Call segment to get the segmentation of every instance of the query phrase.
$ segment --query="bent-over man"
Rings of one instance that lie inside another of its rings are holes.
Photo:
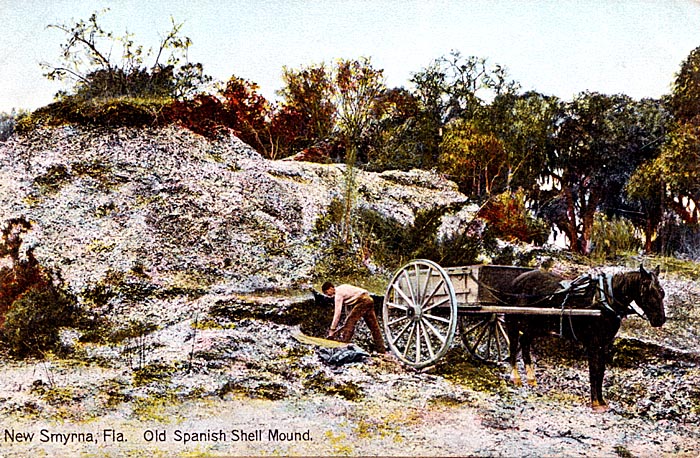
[[[325,295],[334,297],[334,314],[328,337],[343,342],[349,343],[354,335],[356,325],[360,318],[364,319],[369,328],[378,353],[386,353],[386,349],[382,335],[374,308],[374,302],[368,291],[352,285],[346,284],[342,284],[336,287],[331,282],[325,282],[322,286],[322,291]],[[345,306],[352,308],[347,317],[345,322],[342,327],[338,327],[342,312]]]

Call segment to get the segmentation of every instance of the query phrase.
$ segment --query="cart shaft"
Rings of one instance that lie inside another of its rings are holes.
[[[481,314],[498,313],[518,315],[556,315],[579,316],[589,316],[594,317],[601,316],[601,310],[562,308],[515,307],[511,306],[487,306],[468,304],[459,304],[458,312],[466,314]]]

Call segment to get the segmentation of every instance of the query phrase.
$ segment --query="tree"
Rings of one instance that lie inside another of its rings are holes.
[[[220,92],[223,99],[223,104],[226,115],[226,125],[235,131],[239,138],[253,147],[264,156],[270,158],[277,157],[278,144],[271,128],[271,120],[274,108],[258,91],[259,88],[257,84],[239,77],[232,76]]]
[[[643,99],[633,103],[631,107],[634,117],[628,129],[632,132],[630,150],[632,154],[627,167],[622,169],[623,173],[615,183],[615,187],[606,192],[602,205],[602,209],[610,219],[618,218],[625,218],[631,221],[635,226],[643,231],[645,237],[644,248],[647,252],[651,252],[653,239],[662,220],[665,207],[663,193],[658,191],[662,188],[658,185],[654,191],[646,195],[631,192],[630,181],[648,164],[658,157],[672,123],[672,119],[666,105],[662,100],[652,99]]]
[[[437,163],[441,153],[440,147],[446,126],[456,119],[462,119],[475,125],[480,122],[482,132],[487,132],[483,127],[489,103],[498,96],[517,92],[518,83],[508,80],[505,68],[499,65],[489,66],[486,59],[473,56],[464,58],[457,50],[448,55],[437,59],[424,69],[414,75],[411,79],[416,97],[420,102],[421,111],[417,117],[416,127],[420,133],[421,142],[416,152],[422,156],[421,161],[424,166],[432,166]]]
[[[482,196],[483,194],[490,195],[496,185],[496,181],[501,177],[505,169],[506,153],[503,143],[492,133],[483,131],[473,122],[458,119],[447,125],[440,146],[441,154],[439,160],[440,170],[448,174],[458,183],[461,191],[469,195]]]
[[[367,145],[373,143],[372,137],[376,134],[377,121],[381,116],[383,109],[381,97],[386,89],[382,70],[373,68],[368,58],[362,58],[358,60],[339,60],[334,80],[334,97],[336,109],[336,126],[337,131],[348,147],[348,158],[346,162],[354,165],[357,158],[362,155],[366,162],[367,152]]]
[[[337,108],[334,104],[333,97],[334,90],[331,71],[323,63],[315,66],[303,67],[297,70],[283,67],[283,76],[284,88],[277,92],[283,99],[278,116],[278,125],[295,125],[297,134],[288,140],[290,149],[297,150],[309,147],[320,141],[327,139],[332,136]]]
[[[355,174],[355,168],[358,157],[362,152],[367,158],[367,151],[363,148],[365,143],[372,142],[368,139],[372,134],[372,127],[376,117],[377,105],[385,89],[383,70],[373,69],[369,59],[364,58],[359,60],[339,60],[334,80],[335,86],[335,104],[337,111],[336,127],[341,138],[347,147],[346,158],[343,239],[348,244],[352,230],[351,223],[351,215],[356,191]]]
[[[610,195],[621,194],[627,181],[636,168],[646,159],[644,146],[654,134],[644,123],[638,104],[626,95],[606,95],[595,93],[582,93],[566,105],[563,118],[556,133],[555,147],[549,160],[549,168],[546,173],[554,180],[560,194],[552,207],[562,209],[552,219],[569,239],[571,251],[588,254],[591,248],[590,243],[595,214]]]
[[[58,64],[42,63],[47,79],[73,82],[72,93],[58,92],[59,97],[70,95],[84,99],[122,97],[163,97],[182,98],[194,95],[203,85],[211,82],[211,77],[205,75],[201,64],[188,62],[186,56],[191,43],[190,38],[180,35],[183,23],[176,23],[171,17],[172,27],[161,40],[155,52],[135,43],[133,34],[127,33],[123,36],[117,36],[103,29],[98,22],[98,15],[109,10],[92,13],[88,21],[80,20],[73,25],[52,24],[47,27],[59,30],[66,35],[66,42],[61,45],[61,56]],[[111,50],[115,47],[121,51],[119,60],[113,61]],[[154,59],[150,65],[145,64],[148,58]]]
[[[420,150],[421,144],[421,134],[419,130],[419,124],[420,108],[418,99],[413,93],[404,88],[394,88],[385,90],[377,104],[381,107],[373,148],[368,153],[368,159],[369,167],[375,170],[384,170],[393,169],[408,170],[412,168],[420,168],[422,164]]]
[[[698,224],[700,220],[699,216],[700,194],[700,152],[700,126],[685,124],[671,133],[662,148],[661,153],[657,158],[644,165],[632,178],[628,186],[629,191],[632,195],[647,198],[654,195],[663,196],[664,204],[671,208],[686,224]]]
[[[698,127],[700,123],[700,46],[690,52],[686,60],[682,62],[681,67],[673,83],[671,96],[657,102],[660,121],[656,123],[663,126],[659,141],[652,143],[655,153],[632,176],[626,189],[629,196],[639,204],[646,217],[645,228],[645,250],[651,250],[652,238],[660,227],[669,209],[687,224],[695,224],[698,218],[697,211],[699,181],[697,177],[698,169]]]
[[[681,67],[672,86],[672,93],[670,97],[669,104],[670,108],[678,122],[682,123],[691,122],[695,124],[700,124],[700,46],[692,50],[684,62],[682,62]]]
[[[536,200],[541,188],[538,178],[544,178],[543,171],[553,148],[553,140],[557,125],[561,119],[562,105],[560,100],[552,96],[547,96],[534,92],[528,92],[521,95],[517,95],[509,93],[497,96],[489,107],[487,122],[495,136],[502,142],[505,152],[504,165],[506,169],[501,179],[500,188],[505,191],[521,188],[527,192],[531,200]]]

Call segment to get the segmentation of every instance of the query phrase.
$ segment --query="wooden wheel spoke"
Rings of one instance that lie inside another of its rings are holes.
[[[386,307],[395,308],[403,311],[407,311],[408,309],[408,307],[407,306],[396,303],[388,302]]]
[[[424,308],[423,311],[424,313],[442,305],[449,302],[451,300],[448,298],[445,299],[440,301],[433,304],[428,307]]]
[[[494,323],[492,332],[496,347],[498,361],[502,360],[502,352],[500,327],[500,323],[498,319]]]
[[[497,325],[498,329],[502,336],[507,346],[508,345],[510,344],[510,341],[506,331],[503,326],[503,325],[500,320],[497,323]]]
[[[441,317],[434,315],[429,314],[425,314],[422,316],[426,319],[430,319],[442,322],[448,324],[450,324],[450,320],[446,318]]]
[[[402,273],[406,281],[408,290],[409,290],[411,297],[410,301],[407,296],[405,298],[409,304],[415,306],[417,303],[416,299],[415,294],[411,280],[407,270],[404,270]]]
[[[417,331],[415,336],[416,348],[416,358],[415,360],[418,364],[421,360],[421,329],[420,322],[417,322],[415,327],[416,331]]]
[[[424,284],[421,293],[420,297],[421,301],[420,303],[421,307],[427,303],[429,299],[430,298],[426,298],[426,296],[427,290],[430,284],[430,280],[432,276],[430,268],[428,267]]]
[[[401,337],[408,329],[411,326],[412,322],[413,321],[409,321],[403,328],[392,340],[392,344],[394,344],[395,346],[396,343]]]
[[[406,346],[403,352],[403,357],[406,358],[411,345],[411,341],[413,340],[414,333],[416,328],[415,323],[416,322],[412,322],[409,323],[409,327],[412,323],[413,325],[411,328],[407,341]]]
[[[431,359],[435,359],[435,354],[434,350],[432,346],[431,340],[426,330],[426,326],[421,326],[421,328],[424,340],[425,340],[426,346],[430,355]]]
[[[438,291],[445,283],[444,279],[441,279],[428,297],[424,297],[424,301],[422,305],[423,305],[432,299]],[[449,302],[450,298],[448,298],[444,300],[439,302],[439,304],[443,304],[447,302]]]
[[[406,295],[396,284],[392,284],[392,288],[397,292],[398,292],[401,297],[406,301],[409,306],[413,306],[414,302],[408,297]]]
[[[489,322],[486,329],[487,329],[486,343],[485,354],[486,359],[490,358],[491,351],[491,347],[493,340],[493,334],[494,328],[493,323]]]
[[[485,324],[481,330],[481,331],[472,346],[471,349],[472,352],[476,352],[477,348],[480,344],[488,328]]]
[[[414,267],[416,292],[415,303],[420,306],[424,305],[423,304],[423,297],[425,286],[421,287],[420,265],[416,264]],[[426,274],[426,284],[427,282],[427,277],[429,274],[429,270]]]
[[[441,334],[429,321],[425,320],[424,324],[440,341],[443,345],[444,345],[446,341],[446,337]]]
[[[468,329],[467,330],[463,330],[463,335],[467,335],[472,333],[476,329],[481,327],[484,326],[484,320],[480,320],[480,321],[473,325]]]
[[[391,326],[392,326],[399,323],[409,319],[407,316],[402,316],[400,317],[395,319],[391,321],[389,321],[388,325]]]

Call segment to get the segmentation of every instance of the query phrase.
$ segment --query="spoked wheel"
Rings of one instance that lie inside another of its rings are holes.
[[[386,291],[383,307],[383,321],[389,347],[402,362],[417,368],[422,368],[433,364],[448,351],[453,342],[457,324],[457,301],[455,291],[448,275],[438,264],[428,260],[413,260],[395,274]]]
[[[495,362],[502,362],[507,359],[509,352],[509,339],[506,332],[505,325],[505,319],[503,314],[490,313],[492,314],[473,314],[460,316],[459,321],[459,325],[462,342],[469,352],[474,356],[482,361]]]

